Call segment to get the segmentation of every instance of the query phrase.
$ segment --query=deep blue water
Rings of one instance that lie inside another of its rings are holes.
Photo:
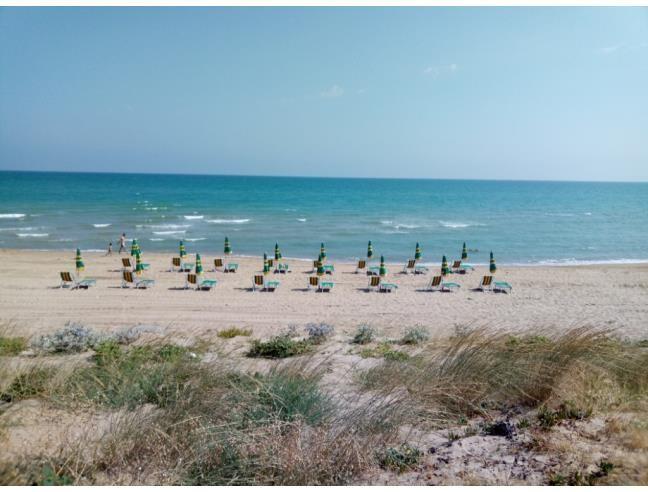
[[[111,239],[115,248],[122,231],[130,238],[138,238],[144,251],[176,251],[179,239],[185,239],[189,252],[214,253],[221,251],[225,235],[229,236],[236,254],[257,255],[272,251],[277,240],[285,257],[314,258],[325,241],[329,257],[339,261],[364,257],[368,240],[372,240],[376,254],[385,254],[387,261],[401,261],[413,255],[415,243],[420,241],[426,262],[438,263],[443,254],[457,258],[464,240],[469,245],[471,262],[486,263],[491,249],[499,263],[568,263],[648,260],[648,183],[525,182],[499,181],[362,179],[169,175],[0,172],[0,248],[104,250]]]

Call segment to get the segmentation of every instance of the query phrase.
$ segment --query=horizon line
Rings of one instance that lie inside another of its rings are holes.
[[[279,178],[318,179],[350,179],[359,180],[363,179],[382,180],[405,180],[414,181],[418,180],[431,181],[476,181],[499,182],[530,182],[583,183],[609,183],[632,184],[643,184],[648,183],[648,180],[638,180],[634,181],[622,180],[590,180],[568,179],[525,179],[481,178],[443,178],[421,177],[401,177],[379,176],[312,176],[281,174],[276,175],[254,174],[205,173],[204,172],[192,173],[158,172],[160,171],[149,172],[145,171],[136,172],[120,171],[80,171],[58,170],[33,170],[11,169],[0,169],[0,172],[70,174],[140,175],[184,176],[223,177]]]

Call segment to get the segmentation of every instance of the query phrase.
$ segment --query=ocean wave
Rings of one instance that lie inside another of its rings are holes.
[[[479,223],[465,223],[461,222],[443,221],[439,221],[439,222],[443,227],[450,228],[464,228],[476,226],[484,226],[487,224]]]
[[[163,238],[149,238],[149,241],[155,242],[159,242],[164,241],[166,240]]]
[[[185,241],[190,242],[194,242],[206,240],[208,238],[204,238],[205,237],[201,238],[185,238]]]
[[[394,227],[397,229],[416,229],[421,227],[420,225],[412,224],[396,224]]]
[[[158,235],[184,235],[186,232],[186,230],[173,230],[171,231],[153,231],[153,234]]]
[[[393,221],[389,220],[382,220],[379,222],[383,225],[389,225],[393,224]]]
[[[6,213],[4,214],[0,214],[0,218],[12,219],[13,218],[21,218],[25,217],[25,214],[17,213]]]
[[[393,229],[395,230],[385,230],[379,231],[380,233],[385,234],[409,234],[409,232],[405,230]]]
[[[297,218],[296,220],[300,222],[305,222],[308,220],[305,218]]]
[[[250,222],[251,219],[247,218],[243,219],[209,219],[204,221],[208,223],[223,224],[230,224],[228,223],[237,224],[246,223]]]
[[[187,220],[197,220],[202,219],[205,217],[202,215],[184,215],[184,218]]]
[[[93,227],[98,228],[105,228],[110,226],[113,224],[107,223],[105,224],[93,224]]]
[[[22,238],[27,237],[47,237],[50,235],[47,233],[18,233],[15,235]]]
[[[10,227],[8,228],[0,228],[0,231],[26,231],[39,229],[36,227]]]
[[[191,225],[189,224],[158,224],[154,225],[148,225],[140,226],[143,227],[148,227],[152,229],[185,229],[191,227]],[[139,225],[137,227],[141,227],[139,226]]]

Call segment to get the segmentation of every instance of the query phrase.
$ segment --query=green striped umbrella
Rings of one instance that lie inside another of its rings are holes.
[[[82,259],[81,252],[80,248],[77,248],[75,262],[76,260],[76,268],[77,274],[78,274],[85,269],[84,263]]]
[[[318,257],[316,269],[316,272],[317,276],[323,276],[325,272],[324,269],[322,258],[322,257],[321,253]]]
[[[461,256],[461,261],[466,260],[468,259],[468,255],[466,245],[466,244],[464,241]]]
[[[422,258],[422,254],[421,249],[418,242],[416,244],[414,259],[416,260],[420,260]]]
[[[183,240],[180,240],[179,245],[179,256],[182,258],[186,257],[187,255]]]
[[[368,243],[367,254],[367,258],[370,259],[373,257],[373,250],[372,243],[370,240]]]
[[[274,255],[274,259],[278,261],[282,259],[282,256],[279,248],[278,243],[275,244]]]
[[[382,255],[381,255],[379,271],[379,275],[380,277],[384,277],[386,275],[387,271],[385,264],[384,256]]]
[[[450,273],[450,269],[449,271],[447,260],[445,255],[443,255],[442,260],[441,270],[441,274],[444,276]]]
[[[497,269],[493,254],[492,250],[490,253],[490,263],[489,267],[490,273],[495,273]]]
[[[144,270],[144,268],[141,259],[141,255],[139,252],[135,255],[136,259],[136,265],[135,272],[137,275],[141,275]]]
[[[199,253],[196,253],[195,266],[195,274],[200,276],[203,272],[201,257]]]
[[[323,242],[321,243],[320,252],[321,260],[322,262],[326,260],[326,251],[324,243]]]
[[[270,272],[270,269],[267,256],[267,253],[264,252],[264,255],[263,260],[264,258],[263,267],[263,274],[266,275]]]
[[[139,250],[139,247],[137,239],[133,239],[132,241],[131,250],[131,256],[136,256]]]
[[[224,248],[224,254],[229,255],[232,253],[232,250],[228,237],[225,237]]]

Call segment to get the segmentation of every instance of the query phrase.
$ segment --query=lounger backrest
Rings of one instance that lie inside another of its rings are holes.
[[[362,269],[366,268],[366,260],[359,260],[358,263],[357,269]]]
[[[370,279],[370,285],[371,287],[375,287],[379,286],[381,279],[379,276],[372,276]]]
[[[409,259],[408,262],[407,267],[408,269],[412,269],[416,267],[415,266],[416,261],[412,259]]]
[[[482,282],[482,286],[490,286],[492,283],[493,277],[491,276],[484,276]]]
[[[193,284],[197,284],[197,278],[196,274],[187,274],[187,282]]]
[[[432,287],[436,287],[440,285],[442,280],[442,277],[440,276],[434,276],[431,281],[431,285]]]
[[[461,260],[455,260],[452,266],[453,269],[457,269],[460,268],[461,264]]]
[[[129,271],[123,271],[123,280],[128,283],[133,283],[134,281],[133,277],[133,273]]]
[[[130,258],[122,258],[122,261],[123,267],[129,268],[131,267]]]
[[[263,275],[255,275],[254,278],[254,284],[257,285],[263,286],[264,284],[264,279]]]
[[[215,261],[214,262],[215,268],[223,267],[223,260],[221,258],[217,258],[213,260]]]
[[[172,265],[179,268],[181,265],[181,258],[177,257],[173,257],[172,260]]]
[[[313,263],[313,267],[315,270],[318,266],[318,260],[314,260]]]
[[[310,278],[309,276],[309,282],[310,286],[314,286],[317,287],[319,283],[319,279],[320,278],[311,276]]]
[[[268,259],[268,264],[271,268],[273,266],[274,262],[274,260],[272,259]]]
[[[67,282],[72,282],[73,280],[70,273],[68,272],[60,272],[60,274],[62,281]]]

